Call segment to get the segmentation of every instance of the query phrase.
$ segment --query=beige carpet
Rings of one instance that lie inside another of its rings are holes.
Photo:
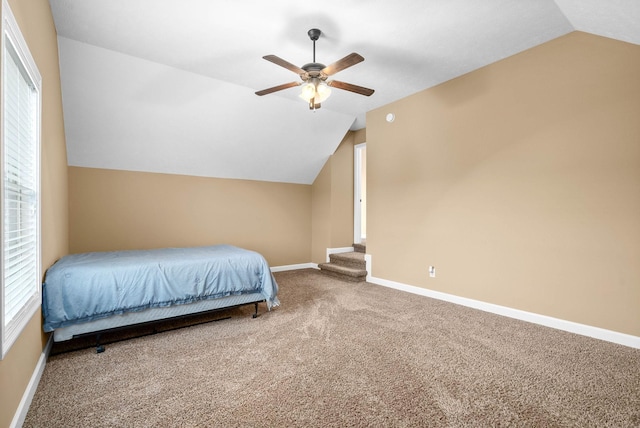
[[[574,426],[578,427],[599,426],[624,427],[640,426],[640,350],[634,349],[546,328],[366,283],[352,284],[329,278],[313,270],[276,273],[282,305],[256,319],[250,318],[252,307],[233,311],[233,318],[110,344],[102,355],[89,348],[50,357],[25,422],[24,427],[148,427],[245,426],[249,427],[420,426]]]

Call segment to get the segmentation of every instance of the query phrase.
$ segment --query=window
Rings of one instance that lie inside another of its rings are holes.
[[[40,223],[40,179],[39,175],[40,139],[41,78],[6,0],[2,2],[2,93],[1,146],[2,184],[1,188],[2,218],[0,259],[2,288],[0,295],[1,308],[0,315],[0,358],[4,358],[9,349],[33,315],[40,308],[41,300]]]

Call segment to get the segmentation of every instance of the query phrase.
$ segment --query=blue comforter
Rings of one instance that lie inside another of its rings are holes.
[[[205,299],[214,299],[227,296],[259,292],[263,295],[269,309],[280,304],[277,298],[278,286],[265,259],[258,253],[228,245],[205,247],[86,253],[65,256],[47,270],[43,287],[43,301],[44,331],[52,331],[57,328],[128,312],[187,303]]]

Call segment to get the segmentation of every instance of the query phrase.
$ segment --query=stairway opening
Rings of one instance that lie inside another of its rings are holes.
[[[353,243],[354,251],[342,253],[330,254],[328,263],[322,263],[318,265],[319,269],[324,273],[342,280],[352,282],[365,282],[367,274],[365,257],[366,249],[365,243]]]

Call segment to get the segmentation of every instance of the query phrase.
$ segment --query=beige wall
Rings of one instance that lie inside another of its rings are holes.
[[[354,225],[354,145],[364,142],[366,137],[365,129],[357,131],[348,131],[335,153],[328,159],[312,186],[312,263],[324,263],[326,259],[326,248],[334,248],[347,247],[353,245]]]
[[[257,251],[263,254],[271,266],[308,263],[311,256],[311,186],[305,185],[198,177],[86,168],[69,167],[70,253],[100,251],[229,244]]]
[[[67,174],[66,155],[59,72],[56,34],[48,0],[8,0],[12,10],[42,77],[42,137],[41,160],[42,236],[42,259],[43,271],[57,259],[68,252]],[[42,332],[40,311],[32,319],[0,364],[0,427],[9,426],[36,366],[47,338]]]
[[[312,186],[312,233],[311,238],[312,242],[311,261],[315,263],[324,263],[326,258],[326,248],[331,248],[331,171],[332,167],[331,158],[329,158],[321,171],[316,178]]]
[[[367,115],[368,181],[368,225],[367,248],[372,257],[373,276],[638,336],[640,325],[640,46],[575,32],[545,44],[371,112]],[[428,278],[428,265],[435,265],[437,278]],[[395,112],[395,123],[386,123],[385,114]]]
[[[331,247],[345,247],[353,245],[354,225],[354,144],[355,141],[353,132],[349,132],[339,147],[331,157],[331,227],[331,239],[330,243]]]

